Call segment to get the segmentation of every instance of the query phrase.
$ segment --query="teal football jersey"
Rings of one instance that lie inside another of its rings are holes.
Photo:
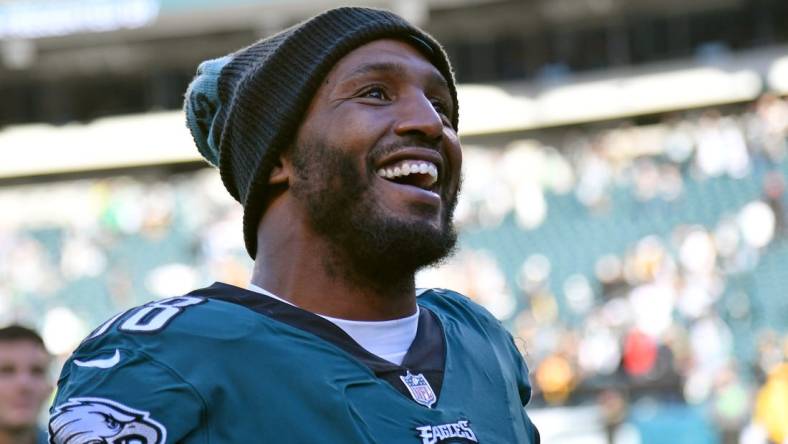
[[[51,444],[108,443],[424,443],[538,444],[539,436],[523,408],[532,394],[526,366],[510,336],[494,317],[462,295],[444,290],[427,290],[418,297],[420,312],[416,336],[401,365],[390,363],[366,351],[335,325],[322,317],[258,293],[221,283],[179,297],[158,300],[117,315],[92,332],[65,363],[58,384],[58,391],[50,412],[49,432]]]

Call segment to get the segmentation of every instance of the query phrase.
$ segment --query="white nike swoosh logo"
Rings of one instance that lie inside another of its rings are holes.
[[[114,366],[119,363],[120,359],[120,354],[117,348],[114,355],[110,358],[102,359],[96,359],[88,361],[84,361],[76,360],[73,361],[77,366],[84,367],[102,368],[103,369],[110,368]]]

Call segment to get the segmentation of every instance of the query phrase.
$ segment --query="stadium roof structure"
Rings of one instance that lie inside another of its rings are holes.
[[[33,124],[10,127],[0,132],[0,152],[6,156],[0,167],[0,178],[8,178],[92,171],[198,161],[199,157],[185,123],[181,112],[161,112],[145,114],[103,118],[87,124],[73,123],[62,126],[55,126],[44,124]]]
[[[625,118],[633,116],[755,100],[765,89],[781,94],[788,92],[788,49],[781,48],[726,57],[705,62],[673,62],[569,78],[557,84],[515,83],[459,86],[462,119],[460,136],[468,137]],[[11,178],[194,162],[201,161],[179,110],[102,118],[86,124],[75,123],[59,126],[36,124],[13,126],[0,131],[0,152],[5,160],[0,166],[0,178]]]

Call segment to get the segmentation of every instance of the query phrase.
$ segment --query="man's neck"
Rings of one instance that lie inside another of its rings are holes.
[[[4,429],[0,428],[0,444],[35,444],[37,432],[36,428],[13,430]]]
[[[356,266],[347,251],[348,245],[336,245],[313,230],[299,205],[288,196],[281,196],[269,202],[264,218],[258,229],[258,246],[251,282],[283,298],[308,311],[339,319],[373,321],[399,319],[416,313],[415,278],[414,273],[391,277],[385,272],[376,273]]]
[[[416,310],[415,289],[413,283],[383,290],[374,287],[358,285],[343,279],[333,279],[315,274],[297,273],[278,276],[260,272],[256,263],[252,283],[273,292],[303,309],[326,316],[350,320],[360,320],[373,321],[399,319],[414,314]]]
[[[292,245],[288,246],[288,258],[284,261],[281,254],[265,254],[272,249],[262,248],[256,259],[251,282],[272,292],[306,310],[331,317],[352,320],[365,320],[369,321],[399,319],[416,313],[415,282],[413,274],[393,279],[386,279],[382,276],[365,276],[355,272],[354,267],[342,259],[342,255],[328,247],[317,242],[309,244],[309,249],[300,249]]]

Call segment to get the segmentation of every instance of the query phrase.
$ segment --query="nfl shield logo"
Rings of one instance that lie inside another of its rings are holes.
[[[413,398],[416,402],[429,408],[436,402],[436,396],[428,381],[421,373],[414,375],[407,371],[406,375],[400,377]]]

